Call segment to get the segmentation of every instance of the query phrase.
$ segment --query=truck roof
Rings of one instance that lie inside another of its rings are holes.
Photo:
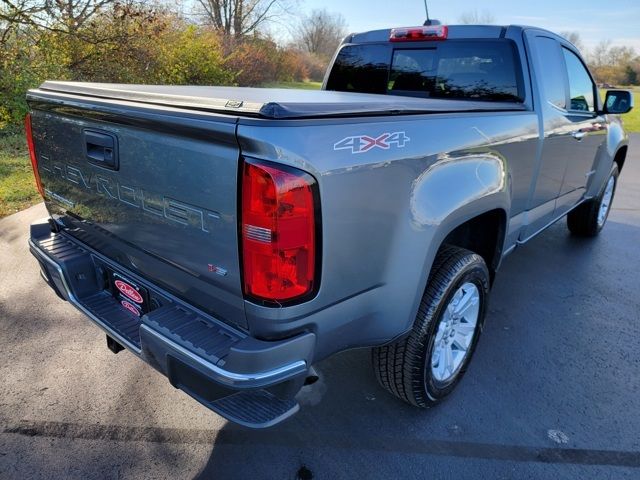
[[[389,95],[381,95],[345,92],[290,89],[196,86],[146,85],[46,81],[38,89],[29,91],[30,98],[54,98],[61,95],[97,100],[124,101],[235,115],[274,119],[319,118],[338,117],[482,111],[509,111],[526,109],[522,104],[513,102],[490,102],[442,99],[427,99]]]
[[[466,39],[487,38],[487,39],[503,37],[508,29],[522,31],[528,29],[534,29],[546,32],[555,37],[560,38],[557,34],[546,29],[533,26],[512,24],[510,25],[447,25],[448,31],[447,39]],[[387,28],[356,33],[352,33],[344,39],[343,43],[376,43],[389,41],[390,33],[393,28]],[[401,27],[410,27],[410,25],[406,25]]]
[[[483,25],[447,25],[448,29],[448,39],[488,38],[499,38],[504,35],[507,29],[511,27],[518,28],[523,28],[519,26]],[[345,39],[343,43],[373,43],[389,41],[390,33],[393,28],[388,28],[351,34]],[[409,27],[409,25],[405,25],[400,27]]]

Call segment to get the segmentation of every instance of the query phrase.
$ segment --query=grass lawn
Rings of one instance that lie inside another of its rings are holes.
[[[299,89],[314,90],[318,90],[322,87],[322,82],[315,82],[310,81],[306,82],[284,82],[268,83],[261,86],[268,88],[276,88]]]
[[[625,129],[630,133],[640,133],[640,87],[636,87],[633,89],[634,93],[634,108],[631,112],[627,114],[622,116]]]
[[[33,173],[26,146],[25,135],[19,134],[0,135],[0,218],[15,213],[41,201],[40,197],[36,189]]]

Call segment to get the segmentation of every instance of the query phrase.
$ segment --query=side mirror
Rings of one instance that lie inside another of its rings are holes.
[[[608,90],[606,93],[603,113],[612,114],[625,114],[632,110],[634,105],[634,101],[632,92],[625,90]]]

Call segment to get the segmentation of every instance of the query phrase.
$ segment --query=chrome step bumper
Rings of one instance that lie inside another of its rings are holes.
[[[132,272],[126,271],[116,264],[64,232],[52,232],[47,220],[32,223],[29,244],[31,252],[40,263],[43,277],[59,296],[79,309],[111,337],[168,377],[171,383],[229,420],[254,428],[268,427],[286,419],[299,409],[294,397],[303,384],[309,369],[315,343],[315,334],[305,333],[286,340],[270,342],[258,340],[211,317],[186,304]],[[100,273],[103,266],[118,271],[142,284],[162,300],[161,305],[141,317],[137,317],[120,306],[119,302],[106,290]]]

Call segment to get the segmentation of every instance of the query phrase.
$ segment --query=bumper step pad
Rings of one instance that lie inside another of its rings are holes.
[[[294,414],[299,410],[299,404],[293,399],[283,400],[265,390],[257,390],[237,393],[212,402],[210,408],[219,413],[230,420],[243,425],[255,428],[261,428],[270,426],[276,424]]]
[[[139,349],[141,348],[139,329],[141,323],[140,318],[123,309],[119,303],[112,295],[103,291],[80,300],[80,303],[88,310],[101,319],[109,318],[109,326],[119,334],[128,340]]]
[[[222,360],[228,353],[231,347],[245,337],[232,329],[210,323],[194,312],[188,311],[178,306],[166,306],[151,312],[143,317],[143,323],[153,330],[202,357],[214,365],[223,364]]]

